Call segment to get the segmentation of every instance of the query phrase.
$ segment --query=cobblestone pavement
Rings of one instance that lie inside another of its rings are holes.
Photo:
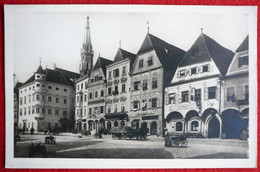
[[[164,137],[148,136],[147,141],[131,140],[124,140],[112,139],[110,135],[103,135],[103,139],[97,139],[92,136],[84,136],[79,139],[77,134],[63,133],[56,137],[56,144],[44,144],[44,140],[45,136],[41,134],[33,135],[21,135],[21,141],[17,142],[15,148],[15,157],[28,157],[27,149],[31,142],[38,143],[39,141],[46,146],[48,153],[48,157],[67,158],[141,158],[156,158],[165,159],[172,158],[176,159],[191,158],[247,158],[247,152],[248,146],[247,141],[235,140],[211,139],[196,139],[188,138],[188,146],[183,148],[169,147],[164,147]]]

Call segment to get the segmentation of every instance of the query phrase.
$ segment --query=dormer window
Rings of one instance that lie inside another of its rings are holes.
[[[186,70],[180,70],[178,73],[178,77],[185,77],[186,75]]]
[[[153,65],[153,61],[152,56],[150,56],[147,62],[148,64],[148,66],[152,66]]]
[[[143,60],[139,60],[139,68],[143,68]]]
[[[35,76],[38,78],[40,78],[40,75]]]
[[[99,79],[99,76],[97,74],[95,77],[95,81],[96,83]]]
[[[245,65],[248,65],[248,56],[243,56],[245,57],[239,57],[238,60],[238,66],[239,68]]]
[[[209,69],[208,65],[203,65],[202,68],[202,72],[208,72],[209,70]]]
[[[193,68],[191,68],[191,75],[198,73],[197,72],[197,68],[195,67]]]

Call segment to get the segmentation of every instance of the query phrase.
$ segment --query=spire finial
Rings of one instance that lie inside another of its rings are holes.
[[[98,55],[100,58],[100,51]]]
[[[40,58],[40,67],[41,65],[41,56]]]
[[[122,43],[120,39],[119,42],[119,48],[121,48]]]
[[[203,33],[203,28],[201,28],[201,33]]]
[[[149,34],[149,19],[147,22],[147,30]]]

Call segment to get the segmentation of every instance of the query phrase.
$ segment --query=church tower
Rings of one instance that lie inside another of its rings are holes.
[[[81,76],[85,75],[89,75],[91,70],[92,70],[93,66],[93,55],[94,53],[92,47],[90,33],[89,17],[87,17],[86,31],[83,44],[81,50],[81,62],[79,68],[80,74]]]

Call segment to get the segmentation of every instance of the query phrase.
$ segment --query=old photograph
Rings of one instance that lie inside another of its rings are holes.
[[[257,88],[256,7],[185,6],[89,5],[61,5],[57,6],[45,5],[6,5],[5,10],[5,67],[6,109],[6,166],[12,168],[22,168],[26,167],[37,168],[105,168],[109,167],[120,168],[132,167],[133,168],[156,167],[161,168],[252,167],[256,165]]]

